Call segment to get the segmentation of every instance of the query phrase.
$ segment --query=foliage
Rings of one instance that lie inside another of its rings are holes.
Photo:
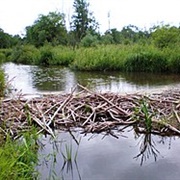
[[[67,47],[61,46],[57,46],[52,49],[52,53],[54,54],[54,59],[53,63],[51,60],[51,65],[60,65],[67,66],[72,63],[75,57],[75,52],[74,50]]]
[[[51,43],[52,45],[56,45],[60,44],[65,45],[67,44],[67,32],[65,26],[65,15],[60,13],[54,12],[50,12],[47,16],[44,15],[40,15],[38,19],[36,20],[32,26],[30,26],[26,27],[26,39],[27,43],[30,43],[38,47],[41,46],[42,46],[47,43]]]
[[[0,64],[3,62],[5,62],[6,58],[5,54],[1,52],[0,53]]]
[[[132,53],[129,54],[126,60],[125,65],[125,69],[126,71],[147,72],[163,72],[167,71],[167,67],[168,65],[166,57],[163,54],[163,53],[155,48],[152,48],[149,46],[145,48],[147,49],[141,48],[143,49],[136,52],[136,51]]]
[[[11,58],[12,61],[16,63],[29,64],[35,64],[37,61],[39,57],[39,50],[32,45],[20,45],[22,46],[17,46],[13,49],[13,53],[12,53],[10,58]]]
[[[114,40],[112,35],[111,34],[107,32],[108,33],[104,33],[106,34],[102,36],[101,39],[101,43],[105,45],[112,44],[114,44]]]
[[[169,46],[173,46],[173,47],[178,44],[176,43],[180,43],[180,29],[175,27],[170,27],[169,25],[165,25],[167,26],[159,27],[151,34],[153,41],[156,47],[157,46],[159,48],[165,48]]]
[[[37,162],[37,154],[36,156],[37,151],[37,147],[35,133],[34,131],[30,131],[22,136],[22,138],[17,141],[12,141],[8,136],[5,143],[0,145],[0,155],[1,159],[0,166],[0,175],[1,179],[10,179],[14,180],[19,179],[34,179],[39,175],[35,172],[34,167]]]
[[[71,65],[71,66],[73,69],[82,70],[89,70],[87,71],[94,70],[105,70],[103,71],[110,70],[122,70],[123,66],[127,51],[126,47],[118,46],[101,46],[103,45],[92,48],[80,48],[80,49],[76,51],[76,54],[75,59]]]
[[[48,45],[47,45],[45,46],[44,46],[40,48],[40,57],[38,63],[38,65],[50,66],[48,65],[52,64],[50,63],[54,61],[54,55],[52,51],[52,46]]]
[[[4,96],[5,86],[5,76],[4,72],[0,67],[0,97],[3,97]]]
[[[72,17],[71,28],[75,38],[77,42],[80,42],[83,37],[85,37],[88,31],[92,33],[96,30],[98,25],[94,17],[92,12],[89,12],[89,3],[86,2],[86,0],[74,0],[73,6],[74,8],[74,13]]]
[[[97,35],[93,35],[89,32],[88,32],[85,37],[82,38],[81,42],[81,46],[86,47],[92,47],[96,46],[99,42]]]
[[[12,50],[13,49],[0,49],[0,63],[6,62],[10,60],[11,60]]]
[[[168,56],[168,67],[170,72],[176,73],[180,73],[180,48],[178,45],[177,47],[171,48],[165,48],[163,51],[166,56],[167,58]]]

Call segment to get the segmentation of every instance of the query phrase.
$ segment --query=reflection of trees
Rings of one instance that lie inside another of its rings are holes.
[[[157,160],[158,154],[159,154],[161,153],[157,150],[155,142],[152,138],[152,134],[150,133],[144,133],[146,134],[142,134],[141,137],[140,141],[139,142],[140,148],[140,152],[137,156],[133,157],[136,159],[141,158],[141,162],[140,164],[142,165],[144,161],[145,161],[151,157],[152,156],[153,156],[155,161]]]
[[[72,88],[77,81],[76,80],[75,74],[67,68],[59,67],[38,67],[37,69],[33,71],[33,84],[38,90],[56,91],[64,91],[67,89],[68,89]]]
[[[142,73],[135,72],[137,73],[130,72],[128,73],[121,73],[121,76],[128,82],[139,85],[147,85],[145,84],[152,85],[158,85],[163,84],[163,85],[167,84],[167,85],[171,83],[179,83],[180,81],[180,79],[178,75],[168,74],[169,75],[165,74],[162,74],[158,73],[160,74],[152,73],[146,73],[140,72]]]

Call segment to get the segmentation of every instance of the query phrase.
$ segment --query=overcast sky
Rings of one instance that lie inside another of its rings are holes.
[[[140,28],[148,28],[163,21],[165,23],[178,26],[180,22],[180,0],[89,0],[90,5],[90,9],[94,14],[97,21],[100,25],[100,32],[104,33],[103,32],[109,28],[108,19],[108,12],[110,12],[110,28],[116,28],[120,31],[124,25],[125,26],[131,24],[138,26]],[[13,35],[16,34],[23,34],[26,26],[32,25],[35,20],[37,19],[39,14],[47,15],[51,11],[59,11],[65,13],[67,18],[67,23],[73,12],[72,8],[73,0],[0,0],[0,28],[6,32]]]

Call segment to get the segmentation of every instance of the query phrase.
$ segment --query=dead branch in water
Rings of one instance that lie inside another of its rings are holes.
[[[114,129],[118,129],[119,126],[124,125],[128,126],[136,124],[136,126],[143,128],[143,131],[148,131],[153,130],[165,133],[167,132],[173,134],[180,135],[180,120],[179,116],[180,112],[180,91],[176,90],[163,92],[158,94],[145,95],[139,94],[129,94],[123,95],[108,93],[100,93],[94,92],[78,84],[77,86],[83,90],[83,92],[75,93],[75,87],[70,94],[60,95],[43,95],[45,96],[27,100],[19,98],[17,99],[3,99],[0,105],[1,110],[0,115],[0,131],[5,134],[9,133],[13,136],[17,135],[22,129],[28,129],[28,127],[34,124],[44,131],[54,136],[53,129],[63,128],[64,129],[68,129],[71,127],[80,127],[86,132],[96,132],[98,133],[106,131],[110,132]]]

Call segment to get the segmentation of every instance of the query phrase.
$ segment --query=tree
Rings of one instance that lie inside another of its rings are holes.
[[[93,34],[96,30],[98,28],[98,24],[93,16],[93,13],[91,12],[89,12],[89,3],[87,3],[87,0],[74,0],[74,2],[73,6],[75,11],[72,17],[71,28],[73,32],[75,39],[78,43],[82,40],[81,39],[87,35],[87,32],[91,32]]]
[[[14,35],[14,37],[10,35],[7,33],[5,33],[0,27],[0,48],[9,48],[17,44],[18,42],[19,40],[20,42],[20,37],[18,40],[16,35],[15,37]]]
[[[180,42],[180,29],[176,27],[170,27],[169,25],[165,25],[161,27],[157,27],[157,29],[153,32],[151,33],[154,44],[159,48],[164,48],[169,46],[173,46],[173,48],[175,44]]]
[[[38,19],[36,20],[32,26],[30,26],[26,27],[26,39],[27,43],[30,43],[38,47],[41,46],[42,46],[46,43],[51,43],[52,45],[56,45],[60,44],[64,45],[67,44],[67,31],[65,25],[65,15],[60,13],[54,12],[50,12],[47,16],[44,15],[40,15]]]

